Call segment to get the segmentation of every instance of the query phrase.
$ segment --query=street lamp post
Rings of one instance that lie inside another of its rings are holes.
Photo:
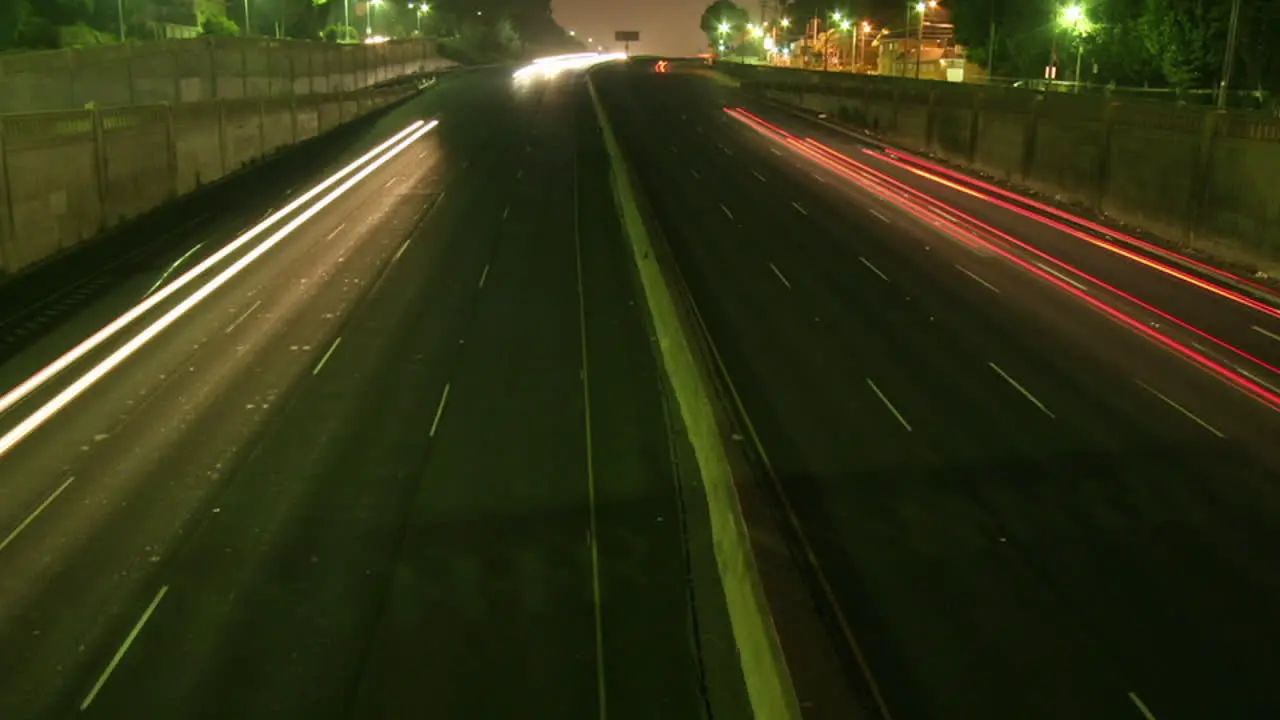
[[[377,5],[381,4],[382,0],[368,0],[368,11],[366,17],[366,38],[372,35],[373,27],[373,19],[374,11]]]
[[[125,43],[125,31],[123,7],[123,0],[117,0],[118,25],[119,39],[121,43]]]
[[[243,33],[247,37],[250,33],[251,24],[250,19],[249,0],[244,0],[243,5],[244,5],[245,27]]]
[[[1075,85],[1075,92],[1079,92],[1082,85],[1081,79],[1083,46],[1084,38],[1090,30],[1090,23],[1083,7],[1079,5],[1073,5],[1062,9],[1061,20],[1062,24],[1070,29],[1075,36],[1075,40],[1077,47],[1077,61],[1073,78]]]
[[[416,27],[418,35],[422,36],[422,17],[430,11],[430,5],[426,3],[411,3],[407,6],[411,9],[415,10],[416,18]]]
[[[1234,0],[1229,22],[1226,53],[1224,59],[1222,76],[1216,105],[1220,109],[1225,109],[1230,79],[1232,73],[1234,57],[1236,50],[1238,26],[1241,4],[1240,0]]]
[[[842,32],[847,33],[849,40],[849,49],[850,53],[849,58],[851,72],[856,72],[855,45],[855,38],[857,34],[856,28],[851,34],[850,30],[854,28],[853,24],[848,19],[844,19],[841,23]]]
[[[920,79],[921,59],[923,48],[923,32],[925,20],[925,13],[928,7],[925,2],[920,2],[916,4],[916,9],[919,15],[919,21],[917,39],[917,44],[915,68],[915,79]]]

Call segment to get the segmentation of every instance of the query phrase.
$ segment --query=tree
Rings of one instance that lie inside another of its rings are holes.
[[[1212,86],[1219,75],[1225,51],[1227,27],[1230,3],[1214,3],[1203,0],[1147,0],[1145,12],[1141,19],[1140,28],[1147,48],[1157,59],[1165,79],[1174,87],[1181,89]]]
[[[1053,58],[1054,42],[1058,31],[1057,20],[1060,5],[1049,0],[948,0],[946,7],[950,10],[957,43],[967,48],[970,57],[990,68],[993,60],[999,75],[1010,77],[1041,77],[1045,65]],[[995,58],[989,58],[990,33],[994,17],[996,32]]]
[[[202,20],[200,26],[202,34],[208,36],[237,36],[241,34],[240,28],[232,21],[224,16],[209,15]]]
[[[741,35],[750,20],[748,12],[731,0],[717,0],[707,7],[700,19],[700,27],[708,39],[710,47],[718,47],[722,37],[735,39]],[[722,33],[722,28],[727,27],[726,33]]]
[[[12,0],[12,2],[0,2],[0,50],[12,48],[18,45],[21,27],[31,12],[27,0]]]
[[[88,22],[94,15],[94,0],[38,0],[31,4],[33,14],[56,26],[66,26]]]
[[[1095,5],[1091,10],[1097,21],[1086,50],[1087,58],[1098,65],[1097,81],[1112,82],[1121,86],[1163,86],[1164,78],[1158,58],[1148,48],[1142,28],[1142,19],[1145,13],[1146,0],[1109,0],[1104,4]]]
[[[1242,7],[1239,23],[1238,61],[1239,75],[1232,78],[1232,87],[1242,90],[1264,89],[1273,91],[1280,88],[1280,48],[1275,45],[1274,38],[1280,36],[1280,0],[1254,0]]]

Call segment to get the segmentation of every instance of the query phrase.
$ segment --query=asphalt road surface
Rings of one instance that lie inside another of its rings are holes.
[[[866,145],[690,72],[657,73],[640,64],[596,73],[602,99],[678,263],[753,435],[758,467],[790,505],[832,591],[814,598],[842,614],[866,660],[866,671],[849,651],[847,673],[896,718],[1188,719],[1280,716],[1280,581],[1273,568],[1280,548],[1280,473],[1275,440],[1280,434],[1276,410],[1183,357],[1203,344],[1234,367],[1274,386],[1266,367],[1212,343],[1223,339],[1264,363],[1280,346],[1254,324],[1279,335],[1275,317],[1080,240],[1074,236],[861,152]],[[931,214],[904,204],[908,190],[875,194],[798,147],[809,136],[948,205]],[[1074,271],[992,234],[944,231],[961,211],[1074,267]],[[724,111],[725,106],[744,108],[795,137],[789,141]]]
[[[691,590],[682,484],[688,483],[607,180],[608,165],[581,73],[515,87],[507,70],[456,78],[370,123],[342,158],[281,197],[244,195],[234,207],[208,207],[172,260],[116,280],[108,293],[11,357],[0,370],[6,394],[0,426],[0,717],[236,718],[417,717],[697,718],[709,713],[698,617],[715,604]],[[357,169],[295,209],[285,203],[402,130],[404,146]],[[85,338],[146,298],[157,299],[120,332],[85,347]],[[21,386],[21,380],[79,346],[79,356],[41,385]],[[232,243],[253,220],[283,208],[290,213],[245,244]],[[166,288],[224,248],[232,248],[206,273],[165,297]],[[196,298],[215,276],[226,282]]]

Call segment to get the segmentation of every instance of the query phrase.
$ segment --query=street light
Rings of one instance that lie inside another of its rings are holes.
[[[867,34],[872,31],[872,27],[869,21],[862,21],[858,29],[857,46],[857,53],[855,57],[855,63],[860,65],[858,61],[865,62],[865,54],[866,50],[865,43]]]
[[[847,19],[840,20],[840,27],[842,31],[848,34],[849,38],[850,57],[849,59],[851,72],[856,72],[856,63],[854,58],[855,48],[854,39],[856,33],[847,33],[851,29],[852,23]]]
[[[372,30],[374,9],[384,1],[382,0],[368,0],[368,11],[366,19],[366,37],[372,36]]]
[[[915,7],[916,10],[919,15],[919,19],[915,68],[915,79],[920,79],[921,59],[923,48],[923,30],[925,22],[925,13],[931,6],[936,7],[936,0],[932,0],[928,3],[924,2],[918,2]]]
[[[417,3],[419,4],[409,3],[408,8],[416,10],[416,22],[418,35],[421,35],[422,31],[422,18],[424,14],[428,13],[430,9],[430,5],[426,3]]]
[[[1076,92],[1079,92],[1081,85],[1081,74],[1083,47],[1083,39],[1090,32],[1091,24],[1083,7],[1079,5],[1072,5],[1063,8],[1060,15],[1059,22],[1075,35],[1077,47],[1077,59],[1074,78]]]

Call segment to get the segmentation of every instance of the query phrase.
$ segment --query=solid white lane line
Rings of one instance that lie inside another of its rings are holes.
[[[734,217],[727,207],[721,202],[720,207],[725,214],[731,219]]]
[[[808,212],[797,202],[794,201],[790,204],[798,211],[802,214],[807,216]]]
[[[1235,363],[1229,363],[1231,367],[1257,384],[1274,392],[1280,394],[1280,388],[1260,378],[1255,374]]]
[[[790,283],[775,265],[771,261],[769,264],[770,267],[782,283],[789,289],[792,287]]]
[[[3,551],[22,532],[73,482],[74,476],[68,478],[36,508],[13,530],[9,534],[0,544],[0,551]]]
[[[335,339],[325,354],[313,370],[313,376],[317,375],[322,369],[325,364],[336,349],[341,341],[341,335]]]
[[[393,257],[390,264],[393,264],[398,261],[409,245],[412,240],[412,235],[401,244],[401,245]]]
[[[1280,336],[1268,330],[1261,327],[1254,325],[1252,329],[1267,337],[1280,342]]]
[[[876,210],[874,209],[869,209],[870,213],[882,221],[886,223],[892,222],[885,216]]]
[[[993,362],[988,362],[989,366],[1011,385],[1049,417],[1056,419],[1056,416],[1050,411],[1033,395]]]
[[[963,267],[957,264],[955,267],[976,281],[980,283],[997,294],[1001,293],[998,289],[974,273]]]
[[[258,300],[251,306],[226,328],[225,333],[229,333],[235,329],[238,325],[257,309],[262,304],[262,300]]]
[[[99,693],[112,673],[126,653],[169,589],[167,585],[161,588],[132,629],[79,707],[81,711],[86,710]]]
[[[864,257],[859,256],[859,260],[863,263],[870,269],[878,275],[887,282],[890,281],[888,277],[869,261]]]
[[[1225,435],[1214,427],[1175,401],[1161,393],[1141,380],[1135,379],[1138,384],[1164,402],[1180,412],[1185,416],[1220,438],[1225,438]]]
[[[898,410],[880,390],[870,378],[867,378],[867,383],[883,403],[888,408],[908,432],[912,431],[912,428]]]
[[[478,287],[483,288],[486,282],[487,274],[489,271],[489,266],[487,263],[483,270],[479,280]]]
[[[765,178],[757,172],[753,170],[752,173],[758,180],[762,182],[766,182]]]
[[[167,280],[173,272],[184,264],[187,259],[198,251],[206,242],[201,242],[182,255],[181,257],[169,266],[155,283],[143,296],[144,299],[149,296]]]
[[[1083,291],[1088,290],[1085,286],[1079,282],[1067,276],[1051,267],[1039,262],[1035,262],[1036,265],[1047,272],[1051,273],[1051,274]]]
[[[1127,694],[1129,698],[1138,709],[1145,720],[1156,720],[1155,717],[1136,693],[1131,691]]]
[[[429,433],[429,437],[434,437],[439,423],[445,408],[449,394],[450,388],[450,384],[446,384],[442,393],[437,410],[432,423]]]

